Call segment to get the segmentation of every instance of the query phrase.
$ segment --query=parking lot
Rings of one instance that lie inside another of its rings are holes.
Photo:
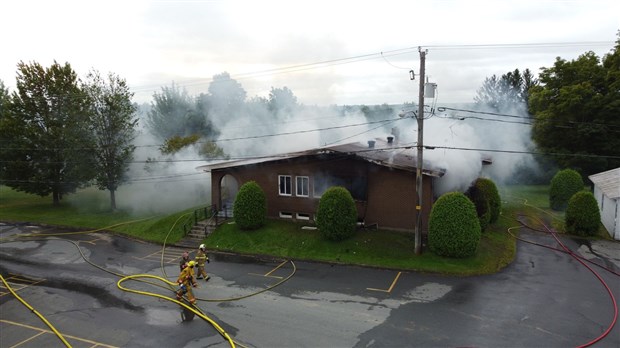
[[[331,347],[442,346],[563,347],[584,344],[600,336],[609,326],[615,312],[608,295],[592,273],[566,254],[519,242],[517,259],[500,273],[485,276],[455,277],[404,271],[275,259],[266,259],[211,253],[207,270],[211,276],[210,281],[198,280],[199,287],[194,289],[199,308],[240,347]],[[151,274],[175,281],[179,273],[178,260],[184,249],[167,248],[106,233],[60,234],[67,231],[35,226],[2,224],[0,228],[0,272],[12,289],[43,316],[75,347],[223,347],[231,345],[212,324],[167,300],[123,291],[116,285],[122,275]],[[2,285],[0,292],[0,347],[51,347],[64,345],[52,331]],[[575,241],[565,240],[570,247],[615,272],[620,272],[620,246],[613,242],[591,245],[594,254]],[[173,298],[174,292],[161,284],[125,281],[124,286]],[[620,329],[617,324],[595,347],[620,347]],[[616,294],[620,293],[620,276],[598,267],[598,272]],[[552,245],[550,237],[524,231],[521,236]],[[15,240],[10,237],[22,233],[38,233],[41,237]]]

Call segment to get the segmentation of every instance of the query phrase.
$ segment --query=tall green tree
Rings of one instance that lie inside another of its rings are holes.
[[[14,123],[8,116],[9,114],[10,102],[11,102],[8,88],[5,87],[4,82],[0,79],[0,183],[3,183],[2,179],[7,171],[10,163],[8,160],[11,153],[15,151],[14,148],[18,144],[12,144],[8,136],[14,131],[10,129]]]
[[[217,133],[209,117],[209,107],[208,100],[201,96],[195,99],[188,94],[186,90],[174,85],[162,87],[161,93],[154,93],[151,108],[147,115],[146,124],[152,134],[156,136],[159,140],[164,141],[174,136],[183,137],[195,134],[208,137],[212,136]]]
[[[278,88],[272,87],[269,94],[268,107],[272,114],[278,119],[283,119],[292,117],[297,110],[299,106],[297,101],[297,97],[293,93],[288,87]]]
[[[231,78],[230,73],[224,72],[220,74],[214,75],[208,89],[209,93],[208,97],[210,114],[218,125],[224,125],[230,121],[243,116],[242,112],[247,94],[239,82]]]
[[[153,100],[151,104],[151,109],[148,113],[147,117],[146,124],[152,134],[162,141],[174,136],[187,136],[186,125],[193,113],[193,104],[192,100],[185,90],[178,87],[173,84],[170,87],[166,86],[162,87],[161,92],[153,94]]]
[[[8,111],[8,109],[10,101],[10,96],[8,88],[6,88],[4,83],[1,79],[0,82],[0,120],[3,118]]]
[[[532,136],[539,148],[547,152],[567,154],[556,158],[560,167],[576,168],[585,178],[591,174],[620,166],[620,92],[620,39],[613,50],[601,61],[595,53],[589,51],[571,62],[558,57],[551,68],[541,68],[540,79],[541,85],[532,88],[530,98],[530,110],[535,116]]]
[[[82,87],[88,97],[90,114],[91,112],[93,137],[96,144],[96,184],[100,190],[108,190],[110,194],[111,209],[116,210],[116,191],[121,184],[126,181],[126,174],[135,149],[133,142],[136,136],[136,128],[138,121],[136,114],[137,108],[131,101],[133,94],[130,90],[125,80],[112,73],[108,73],[107,80],[101,77],[98,71],[91,71]]]
[[[528,68],[522,74],[517,68],[514,71],[503,74],[500,78],[495,75],[485,79],[482,86],[478,89],[477,94],[474,98],[476,104],[496,112],[519,112],[526,113],[530,89],[539,83]]]
[[[2,153],[2,182],[16,190],[48,197],[51,193],[54,205],[58,205],[63,195],[75,192],[77,188],[84,186],[93,178],[93,152],[94,146],[90,130],[91,121],[89,116],[87,98],[80,88],[78,77],[68,62],[63,65],[54,62],[48,69],[35,62],[28,64],[21,62],[17,65],[16,91],[12,95],[8,114],[2,122],[2,148],[12,148]]]

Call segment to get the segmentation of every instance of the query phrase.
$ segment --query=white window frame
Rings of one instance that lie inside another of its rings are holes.
[[[310,219],[310,214],[302,213],[296,213],[296,219],[299,220],[304,220],[309,221]]]
[[[309,177],[307,176],[296,176],[296,186],[295,184],[296,190],[296,196],[301,197],[309,197],[309,192],[310,194],[309,187]],[[303,193],[304,189],[305,187],[305,194]],[[300,183],[299,178],[300,180],[301,178],[301,186]],[[300,192],[300,188],[301,190],[301,195]]]
[[[279,217],[281,218],[288,219],[292,219],[293,217],[293,213],[289,212],[285,212],[281,211],[279,213]]]
[[[292,176],[290,175],[278,175],[278,187],[279,195],[282,196],[292,196]],[[282,191],[282,180],[285,180],[284,183],[285,192],[283,192]],[[288,185],[286,184],[286,180],[288,177]],[[287,187],[288,188],[288,192],[286,192],[286,191]]]

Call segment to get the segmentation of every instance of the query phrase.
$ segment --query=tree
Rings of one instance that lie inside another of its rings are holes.
[[[272,86],[269,96],[268,103],[268,107],[272,114],[278,119],[292,117],[297,110],[298,106],[297,99],[289,88],[285,87],[281,88],[273,88]]]
[[[209,93],[209,99],[210,111],[212,114],[218,125],[223,125],[232,120],[239,117],[246,97],[246,92],[238,82],[230,77],[230,73],[224,72],[220,74],[214,75],[208,89]]]
[[[469,187],[465,194],[472,202],[475,206],[481,229],[481,232],[484,232],[488,226],[490,222],[491,216],[491,210],[488,198],[478,185],[476,185],[477,181]]]
[[[233,214],[236,224],[243,230],[252,230],[260,228],[264,225],[267,211],[266,198],[263,189],[254,181],[249,181],[242,185],[239,189],[233,205]]]
[[[58,205],[63,195],[75,192],[77,188],[84,186],[94,177],[93,141],[90,131],[91,120],[89,116],[87,98],[79,86],[77,76],[68,62],[61,65],[55,61],[48,69],[35,62],[28,64],[21,62],[17,65],[16,92],[12,93],[9,111],[2,123],[2,148],[10,147],[14,149],[3,153],[2,183],[19,191],[45,196],[52,194],[54,204]]]
[[[501,199],[497,187],[493,181],[487,178],[478,178],[475,183],[475,185],[479,190],[483,192],[489,204],[490,218],[489,222],[494,223],[498,220],[501,210]]]
[[[440,256],[461,258],[475,255],[481,238],[481,229],[476,211],[475,205],[463,194],[459,192],[451,192],[443,195],[434,203],[429,219],[428,234],[428,240],[430,251]]]
[[[584,185],[582,177],[577,171],[570,169],[565,169],[556,173],[556,174],[552,179],[550,186],[549,196],[550,206],[553,210],[565,210],[571,197],[578,192],[584,190]]]
[[[333,186],[326,190],[321,197],[319,203],[316,214],[316,224],[322,236],[328,240],[339,241],[349,238],[354,235],[357,221],[357,212],[355,202],[350,193],[346,188],[339,186]]]
[[[5,87],[3,80],[0,80],[0,120],[2,120],[8,112],[8,109],[10,101],[10,95],[8,90],[9,89]]]
[[[8,162],[9,156],[16,151],[19,151],[19,146],[17,143],[13,143],[8,136],[16,131],[10,128],[16,128],[15,121],[9,117],[9,110],[11,101],[9,91],[5,86],[3,81],[0,79],[0,184],[8,169],[8,167],[13,163]]]
[[[116,202],[115,193],[118,188],[126,179],[125,174],[129,166],[129,162],[132,158],[135,148],[133,144],[136,134],[136,128],[138,121],[136,115],[137,107],[130,102],[133,95],[125,80],[112,73],[108,74],[108,81],[104,80],[97,71],[91,71],[87,77],[87,81],[82,87],[88,97],[90,111],[92,119],[92,128],[94,140],[96,144],[96,184],[100,190],[107,189],[110,193],[111,210],[116,210]]]
[[[539,84],[528,68],[522,74],[517,68],[514,71],[504,74],[499,78],[495,75],[485,79],[484,83],[478,90],[474,100],[477,105],[482,106],[496,112],[517,112],[526,113],[530,89]]]
[[[162,87],[161,93],[155,93],[151,105],[151,109],[148,113],[146,123],[151,133],[156,136],[159,140],[163,141],[174,136],[178,136],[183,137],[195,134],[208,137],[217,133],[209,119],[208,114],[208,105],[204,99],[200,97],[196,99],[190,97],[184,89],[180,89],[173,84],[171,87]]]
[[[571,61],[567,61],[558,57],[551,68],[541,68],[540,79],[541,85],[532,88],[530,96],[530,111],[535,115],[532,137],[540,149],[546,152],[565,154],[555,157],[560,167],[577,169],[584,177],[592,174],[620,166],[620,120],[617,116],[620,112],[620,38],[611,53],[605,56],[602,65],[598,56],[592,52],[588,52]]]
[[[565,216],[566,231],[573,234],[588,236],[594,236],[598,232],[601,218],[599,208],[596,199],[592,193],[588,191],[580,191],[572,196],[569,201]]]

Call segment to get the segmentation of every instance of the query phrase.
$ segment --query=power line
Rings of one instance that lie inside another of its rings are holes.
[[[487,149],[482,148],[455,147],[436,145],[424,144],[423,147],[428,150],[440,149],[469,151],[490,152],[497,153],[520,154],[578,157],[595,158],[620,159],[620,156],[612,155],[582,154],[584,153],[564,153],[518,150]],[[240,156],[218,157],[207,159],[201,158],[172,159],[131,161],[130,163],[140,164],[147,163],[175,163],[198,162],[224,161],[245,160],[273,159],[274,158],[290,158],[291,153],[273,154],[246,156]],[[352,151],[347,151],[347,153],[354,154],[358,153],[382,151],[389,151],[401,149],[409,149],[416,148],[416,145],[404,145],[400,146],[393,146],[385,148],[375,148],[363,149]],[[30,162],[32,161],[0,161],[0,163],[13,163]],[[68,162],[37,162],[38,163],[44,163],[55,164]],[[89,162],[70,162],[68,163],[91,163]]]
[[[478,114],[488,115],[501,117],[516,118],[528,120],[533,121],[547,121],[546,119],[542,119],[532,116],[533,117],[525,116],[521,116],[501,113],[472,110],[456,108],[444,107],[438,107],[436,111],[443,112],[447,110],[463,112]],[[594,122],[585,122],[573,121],[567,120],[569,121],[562,121],[562,123],[574,124],[577,125],[581,124],[590,125],[596,125],[610,127],[620,127],[620,124],[614,124]],[[497,121],[499,120],[481,118],[471,117],[465,117],[468,118],[473,118],[481,120],[490,120]],[[562,126],[556,124],[555,127],[564,128],[568,128],[570,127]],[[506,122],[509,123],[520,123],[518,122]],[[529,124],[533,125],[533,123],[522,123],[525,124]]]
[[[195,144],[215,143],[235,141],[248,140],[272,137],[293,135],[300,134],[346,128],[377,124],[382,124],[378,128],[392,122],[401,120],[399,117],[394,119],[386,119],[382,120],[336,126],[295,131],[248,136],[219,139],[197,142]],[[76,151],[81,150],[95,150],[98,149],[94,147],[74,148],[67,148],[63,147],[57,148],[38,148],[34,149],[14,147],[1,147],[1,149],[10,150],[24,150],[53,151],[57,151],[71,149]],[[165,144],[146,144],[144,145],[133,145],[137,148],[144,147],[160,147]]]

